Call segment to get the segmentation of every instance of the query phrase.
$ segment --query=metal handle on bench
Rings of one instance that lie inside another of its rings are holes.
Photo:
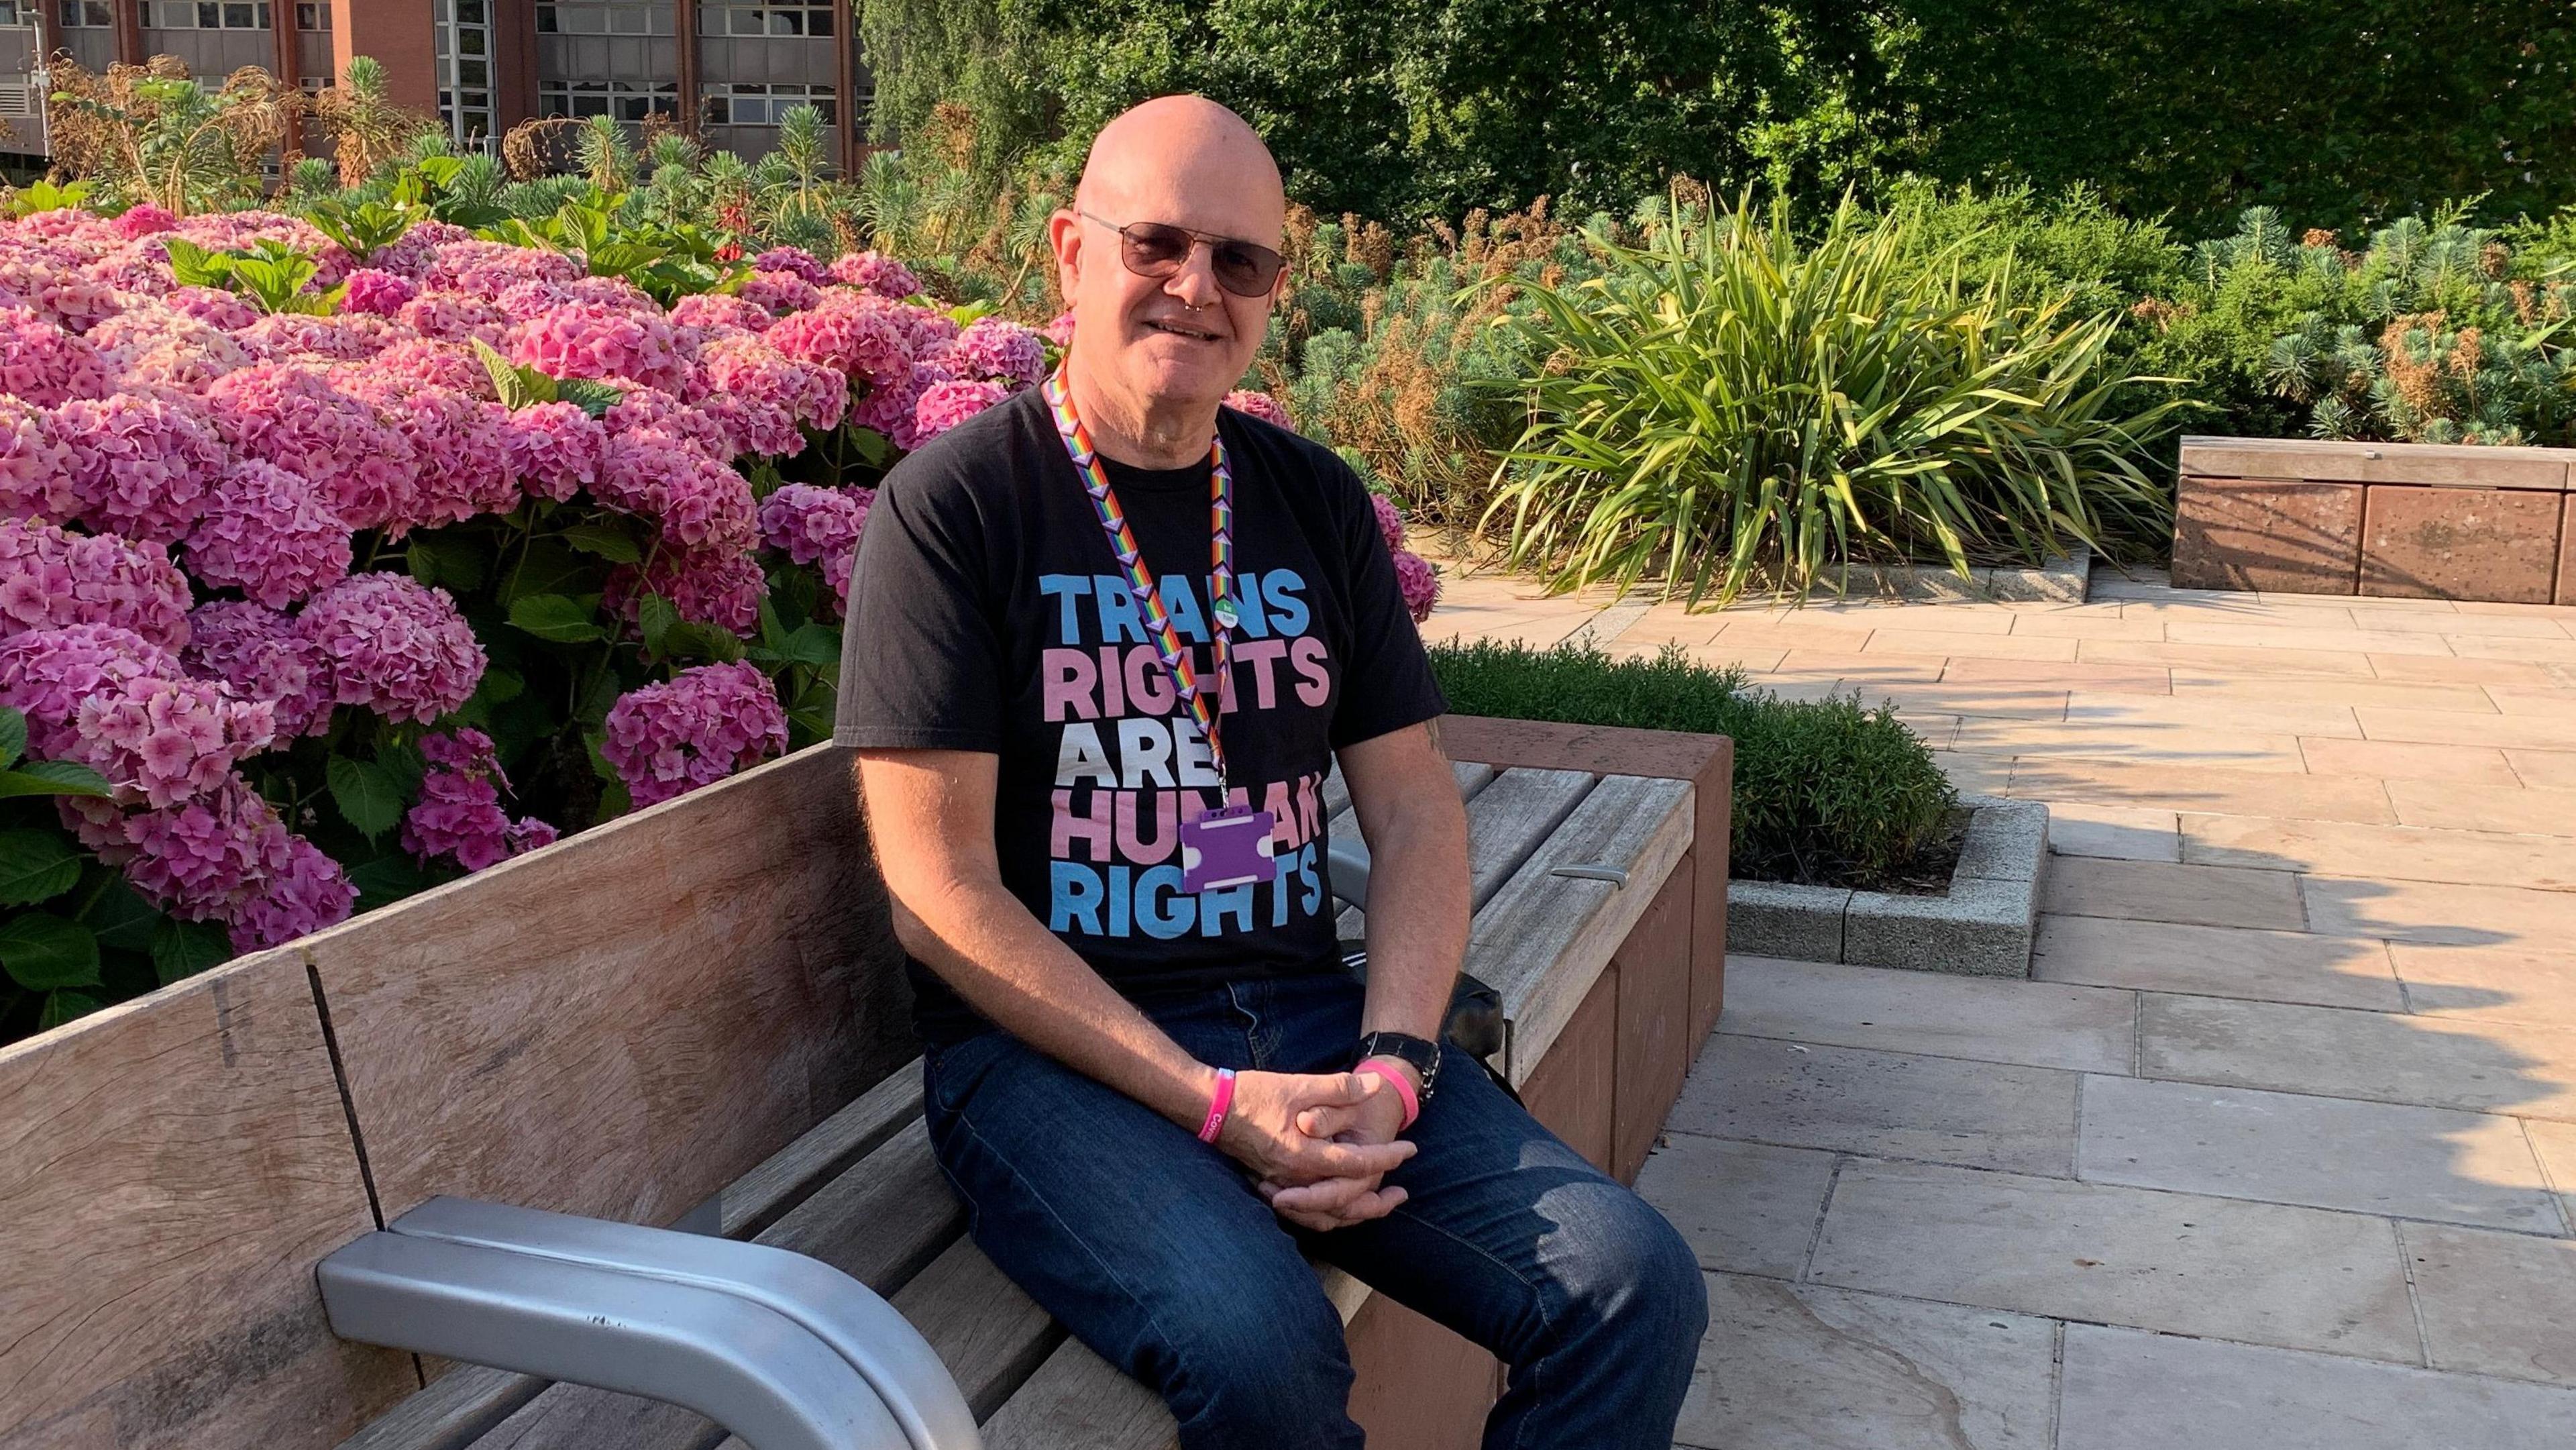
[[[699,1411],[761,1450],[980,1450],[980,1432],[953,1378],[914,1328],[865,1286],[817,1260],[765,1246],[454,1198],[437,1198],[336,1252],[317,1270],[326,1312],[339,1336],[653,1398]]]

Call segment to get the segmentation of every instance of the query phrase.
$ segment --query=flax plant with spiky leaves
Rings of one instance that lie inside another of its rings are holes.
[[[245,203],[258,196],[261,159],[283,138],[287,121],[305,105],[302,94],[254,66],[237,70],[213,91],[191,77],[177,59],[163,55],[144,65],[114,64],[101,76],[61,59],[49,69],[54,83],[51,140],[56,167],[65,174],[98,181],[112,199],[129,204],[149,201],[179,216]]]
[[[1704,222],[1662,226],[1642,250],[1603,244],[1607,274],[1569,286],[1527,286],[1534,310],[1505,324],[1522,329],[1534,367],[1500,387],[1526,389],[1528,425],[1503,462],[1485,524],[1508,521],[1511,563],[1541,570],[1555,589],[1660,576],[1663,596],[1729,600],[1752,586],[1807,592],[1828,579],[1831,564],[1872,559],[1938,559],[1964,575],[1976,559],[2040,559],[2075,542],[2095,547],[2152,533],[2171,507],[2140,461],[2174,402],[2116,416],[2114,396],[2137,381],[2110,353],[2119,315],[2069,317],[2063,302],[2013,308],[2006,278],[1969,290],[1947,271],[1904,264],[1914,245],[1902,217],[1874,222],[1846,198],[1812,247],[1793,236],[1785,206],[1756,210],[1749,195]]]
[[[422,134],[438,130],[435,119],[396,104],[389,96],[387,78],[382,64],[370,56],[352,57],[343,76],[313,98],[314,117],[332,136],[341,184],[350,187],[363,186],[377,171],[408,152]]]

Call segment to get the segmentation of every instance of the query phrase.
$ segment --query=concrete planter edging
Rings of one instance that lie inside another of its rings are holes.
[[[1962,853],[1946,896],[1902,895],[1839,888],[1741,880],[1730,881],[1727,942],[1730,953],[1986,976],[2027,976],[2035,927],[2039,881],[2046,855],[2048,811],[2043,802],[1963,795],[1961,802],[1971,813]]]

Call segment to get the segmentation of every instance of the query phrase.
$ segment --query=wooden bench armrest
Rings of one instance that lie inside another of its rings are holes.
[[[783,1250],[706,1236],[441,1197],[330,1255],[317,1271],[332,1329],[346,1338],[632,1394],[695,1410],[767,1450],[981,1450],[975,1419],[954,1379],[916,1329],[866,1287],[827,1265]]]

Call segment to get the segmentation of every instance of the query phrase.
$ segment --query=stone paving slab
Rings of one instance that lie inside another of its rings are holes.
[[[2184,861],[2197,864],[2292,870],[2385,880],[2406,880],[2520,887],[2558,892],[2576,888],[2576,848],[2563,838],[2509,833],[2282,820],[2260,817],[2186,814],[2181,817]]]
[[[1671,1135],[1651,1154],[1636,1183],[1637,1192],[1664,1213],[1692,1247],[1702,1268],[1786,1279],[1799,1278],[1834,1175],[1833,1153],[1732,1142],[1683,1133]]]
[[[2045,912],[2215,926],[2300,930],[2307,925],[2296,877],[2285,870],[2256,870],[2204,865],[2080,858],[2060,858],[2045,880],[2041,907]]]
[[[2512,948],[2396,943],[2389,948],[2412,1012],[2462,1019],[2489,1019],[2576,1028],[2576,952],[2563,947]]]
[[[2394,780],[2387,782],[2388,793],[2400,822],[2410,826],[2545,834],[2562,838],[2576,836],[2576,790],[2527,788],[2517,785],[2494,788],[2463,788],[2455,784]]]
[[[1724,1029],[1738,1035],[2082,1071],[2127,1074],[2134,1061],[2133,995],[2118,990],[1737,956],[1729,956]]]
[[[2576,1387],[2576,1242],[2454,1227],[2410,1224],[2403,1225],[2431,1366]]]
[[[2524,1125],[2549,1184],[2559,1193],[2562,1213],[2571,1235],[2576,1235],[2576,1124],[2530,1118]]]
[[[2311,929],[2322,932],[2380,936],[2395,941],[2488,945],[2532,949],[2576,944],[2576,893],[2491,886],[2307,875],[2298,878]]]
[[[2576,1442],[2576,1392],[2301,1351],[2079,1324],[2066,1326],[2057,1450],[2531,1450]]]
[[[2492,788],[2519,788],[2519,781],[2501,749],[2434,746],[2392,741],[2305,737],[2299,742],[2306,771],[2319,775],[2414,781]]]
[[[2139,1013],[2140,1076],[2576,1121],[2576,1029],[2149,993],[2141,995]]]
[[[2049,1450],[2054,1409],[2056,1324],[2044,1319],[1710,1273],[1707,1279],[1711,1322],[1676,1433],[1677,1444],[1708,1450]]]
[[[2561,790],[2576,789],[2576,752],[2508,749],[2503,753],[2523,783],[2527,788]]]
[[[2007,794],[2049,800],[2072,799],[2183,811],[2394,824],[2395,816],[2380,782],[2366,778],[2212,768],[2183,770],[2132,762],[2071,758],[2015,760]]]
[[[2073,1172],[2079,1075],[2072,1072],[1720,1035],[1702,1052],[1666,1125],[1670,1130],[1732,1139],[2063,1177]]]
[[[2372,939],[2069,915],[2043,915],[2034,950],[2032,976],[2044,980],[2211,996],[2306,1003],[2393,1012],[2405,1010],[2406,1000],[2383,942]]]
[[[2035,1314],[2416,1363],[2420,1344],[2392,1225],[2386,1219],[2307,1208],[1956,1168],[1863,1160],[1844,1167],[1808,1275],[1811,1282]]]
[[[2092,1077],[2084,1080],[2077,1176],[2091,1181],[2497,1228],[2524,1233],[2558,1234],[2564,1225],[2519,1119],[2435,1108],[2130,1078]]]

